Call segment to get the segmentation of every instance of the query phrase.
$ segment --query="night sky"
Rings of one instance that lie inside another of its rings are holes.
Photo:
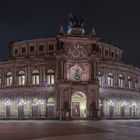
[[[68,20],[68,16],[71,12],[79,15],[84,18],[85,24],[85,28],[86,34],[90,34],[92,27],[95,27],[96,31],[98,37],[106,41],[116,45],[124,50],[124,60],[136,66],[140,67],[140,54],[139,56],[140,50],[140,5],[139,0],[96,0],[98,1],[90,0],[31,0],[4,0],[2,3],[2,0],[0,2],[0,58],[8,58],[8,48],[7,46],[9,42],[14,41],[32,38],[51,37],[57,35],[59,30],[60,25],[64,25],[65,31],[67,30]]]

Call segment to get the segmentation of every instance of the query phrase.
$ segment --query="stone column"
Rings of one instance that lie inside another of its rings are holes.
[[[114,117],[120,117],[120,101],[119,103],[120,99],[120,97],[118,100],[118,97],[115,97],[115,101],[114,110],[115,112]]]
[[[27,98],[25,102],[27,103],[24,105],[24,117],[26,118],[30,118],[31,116],[31,102],[29,98]]]
[[[63,95],[62,90],[60,90],[59,95],[60,95],[59,98],[59,119],[62,120],[62,114],[63,116],[62,111],[62,106],[63,108],[62,101],[62,93]]]
[[[17,80],[18,76],[16,72],[16,69],[13,65],[12,68],[12,75],[13,81],[12,82],[12,86],[16,87],[18,85],[18,81]]]
[[[17,106],[17,102],[16,98],[13,98],[12,104],[11,107],[11,114],[10,114],[12,118],[17,118],[18,114],[17,116],[18,111]]]
[[[65,73],[63,72],[67,70],[64,70],[64,61],[62,59],[60,63],[61,65],[61,70],[60,68],[61,73],[61,77],[60,75],[61,79],[67,79],[66,71]]]
[[[31,75],[30,66],[27,66],[27,84],[30,85],[31,83]]]
[[[89,80],[92,80],[93,79],[92,75],[93,75],[92,71],[93,73],[92,68],[93,70],[92,63],[90,60],[89,65]]]
[[[5,73],[4,69],[2,69],[1,82],[1,86],[4,87],[5,87],[6,83],[5,81],[6,77],[5,78]]]
[[[94,62],[96,63],[96,66],[95,77],[97,81],[98,79],[99,67],[99,66],[98,62]]]
[[[118,83],[119,76],[117,67],[115,70],[114,79],[114,86],[117,87],[119,86]]]
[[[106,70],[107,70],[105,66],[103,69],[103,83],[106,87],[107,83],[107,75],[108,77]]]
[[[44,64],[43,63],[42,70],[42,80],[43,86],[46,86],[46,76]]]

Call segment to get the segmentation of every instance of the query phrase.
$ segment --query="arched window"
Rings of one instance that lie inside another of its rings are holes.
[[[113,86],[113,75],[110,71],[108,74],[108,80],[107,78],[108,86]]]
[[[25,99],[21,98],[22,99],[19,99],[18,104],[19,106],[23,106],[27,104],[26,103]]]
[[[124,87],[124,78],[122,74],[119,74],[119,87]]]
[[[128,88],[132,88],[132,79],[129,75],[128,78]]]
[[[34,70],[33,72],[32,70],[32,84],[35,85],[39,85],[39,71],[38,70]]]
[[[38,105],[39,101],[38,98],[34,98],[32,101],[32,105]]]
[[[54,99],[50,97],[49,99],[48,97],[47,103],[54,103]]]
[[[102,84],[102,75],[100,71],[98,74],[99,85],[101,86]]]
[[[18,84],[21,85],[25,85],[25,72],[24,71],[20,71],[18,74]]]
[[[49,85],[53,85],[54,83],[54,75],[55,75],[53,70],[48,70],[47,73],[47,84]]]
[[[8,106],[12,105],[11,104],[11,100],[10,99],[6,99],[5,101],[5,105]]]
[[[6,76],[6,86],[12,86],[13,79],[12,74],[12,72],[8,72]]]

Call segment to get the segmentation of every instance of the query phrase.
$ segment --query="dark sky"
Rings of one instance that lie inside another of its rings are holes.
[[[85,24],[86,34],[89,34],[91,31],[91,29],[94,25],[98,37],[104,40],[109,41],[116,45],[124,50],[124,60],[140,67],[140,54],[139,56],[140,50],[140,4],[139,0],[96,0],[98,1],[92,0],[59,0],[1,0],[0,3],[0,57],[4,58],[8,57],[8,49],[7,44],[11,41],[15,41],[18,39],[27,39],[33,37],[35,38],[47,36],[54,36],[58,33],[60,25],[64,25],[66,31],[67,28],[68,16],[71,12],[79,15],[84,18]]]

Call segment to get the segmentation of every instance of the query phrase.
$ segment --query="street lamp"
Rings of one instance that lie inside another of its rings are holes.
[[[121,107],[123,107],[127,105],[127,104],[124,100],[121,104]]]
[[[114,106],[114,101],[113,100],[109,100],[108,104],[112,106]]]
[[[6,100],[5,103],[5,105],[11,105],[11,101],[10,100]]]

